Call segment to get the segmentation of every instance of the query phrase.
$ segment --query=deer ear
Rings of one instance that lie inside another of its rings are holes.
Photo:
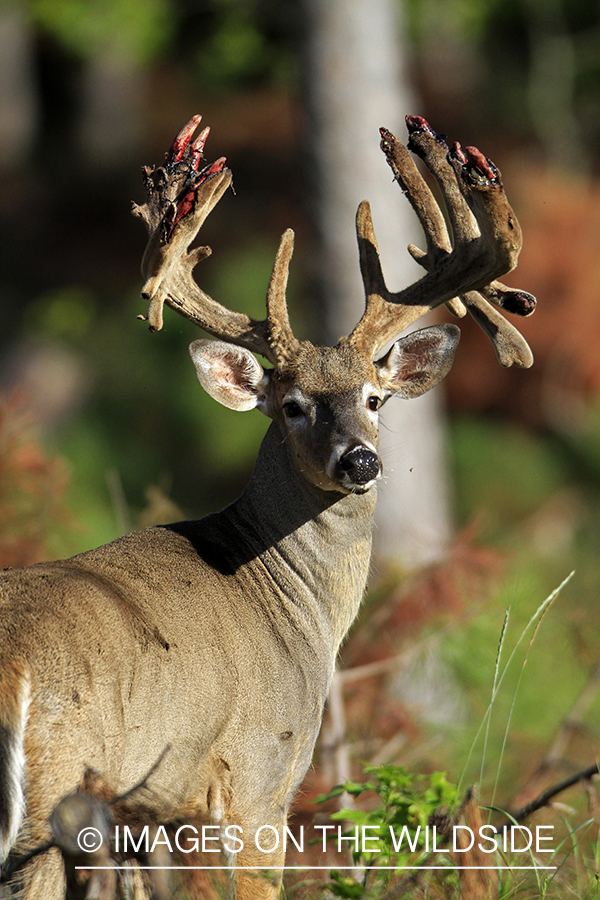
[[[385,389],[391,394],[395,394],[404,399],[416,398],[428,391],[444,378],[451,368],[455,351],[460,337],[460,330],[456,325],[444,324],[415,331],[399,339],[382,359],[376,362]]]
[[[228,408],[239,411],[249,410],[257,407],[263,411],[266,404],[266,395],[269,378],[252,353],[248,350],[226,342],[206,340],[197,340],[191,344],[189,350],[196,369],[198,380],[206,392],[214,399]]]

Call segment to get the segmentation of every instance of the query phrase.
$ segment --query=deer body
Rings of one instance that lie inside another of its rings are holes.
[[[258,851],[253,840],[256,830],[268,824],[282,833],[291,801],[310,763],[340,645],[357,613],[368,576],[376,485],[383,468],[377,452],[379,407],[393,394],[407,399],[427,391],[449,371],[459,334],[455,326],[443,325],[418,331],[397,341],[383,358],[375,359],[382,345],[406,326],[406,307],[390,296],[382,280],[367,206],[359,208],[358,233],[368,309],[352,334],[330,349],[297,342],[290,330],[285,303],[285,287],[292,244],[290,231],[283,237],[270,284],[264,323],[227,311],[198,289],[190,270],[207,249],[187,250],[200,225],[231,181],[221,161],[197,174],[206,131],[190,145],[197,117],[179,134],[142,212],[151,236],[143,262],[151,327],[160,328],[163,301],[200,322],[221,341],[196,340],[190,349],[200,383],[216,400],[235,410],[259,409],[272,420],[247,489],[231,507],[200,520],[146,529],[68,560],[3,572],[0,586],[0,863],[16,840],[25,850],[48,839],[48,818],[60,799],[78,788],[88,767],[98,771],[116,794],[127,791],[150,772],[144,792],[143,809],[159,821],[196,816],[220,826],[238,825],[244,848],[223,846],[237,866],[283,866],[283,840],[271,854]],[[63,895],[59,858],[40,857],[31,864],[25,879],[27,899],[57,900]],[[238,899],[274,897],[278,884],[239,870],[232,882]],[[473,274],[459,282],[470,286],[483,280],[479,256]],[[429,234],[428,269],[442,251]],[[451,285],[457,286],[450,252],[442,250]],[[263,370],[252,351],[266,355],[274,369]],[[482,320],[488,302],[470,299]],[[498,273],[494,255],[486,270],[491,279]],[[437,153],[437,139],[429,129],[425,138]],[[506,327],[493,325],[506,346]],[[427,303],[419,296],[418,314]]]
[[[229,508],[206,519],[132,533],[104,547],[69,560],[6,572],[0,581],[0,632],[2,646],[9,646],[23,689],[31,698],[23,741],[28,760],[27,789],[37,808],[27,824],[33,845],[47,839],[46,822],[57,801],[80,785],[86,766],[96,769],[117,792],[123,792],[143,778],[167,746],[166,755],[148,785],[157,802],[151,812],[160,817],[176,812],[218,823],[238,823],[251,847],[253,831],[266,823],[281,829],[293,796],[310,763],[339,644],[359,608],[369,563],[374,494],[342,496],[308,491],[298,479],[289,480],[287,454],[273,453],[281,439],[274,424],[263,443],[254,477],[243,496]],[[273,487],[265,496],[264,477]],[[284,519],[276,511],[292,510]],[[1,685],[5,696],[13,685]],[[18,615],[9,616],[14,602]]]
[[[80,782],[84,762],[94,767],[118,790],[124,790],[147,772],[167,745],[171,747],[153,780],[163,787],[157,792],[176,806],[196,803],[208,813],[208,782],[198,790],[196,770],[221,736],[226,744],[237,728],[249,729],[248,710],[268,709],[268,723],[255,722],[257,736],[248,744],[258,750],[260,732],[288,757],[299,742],[310,758],[339,643],[358,610],[368,568],[373,497],[313,498],[279,480],[281,466],[266,463],[274,492],[257,507],[252,482],[244,496],[229,508],[206,519],[132,533],[106,546],[68,560],[5,573],[0,581],[3,614],[0,631],[29,682],[32,699],[28,727],[31,742],[40,735],[40,753],[59,753],[72,760],[69,790]],[[286,499],[298,515],[283,521],[254,517]],[[40,789],[60,770],[42,761]],[[47,800],[48,812],[64,792],[63,786]],[[17,616],[10,619],[5,600],[18,603]],[[223,748],[220,755],[233,771],[235,762]],[[81,752],[79,729],[85,737],[85,752]],[[241,772],[235,792],[243,790]],[[156,721],[147,713],[156,708]],[[271,432],[266,445],[277,439]]]

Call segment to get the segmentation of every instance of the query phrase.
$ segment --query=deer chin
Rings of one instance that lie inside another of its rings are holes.
[[[376,475],[367,481],[354,477],[349,472],[343,472],[333,479],[330,489],[347,495],[351,494],[360,495],[368,493],[377,483],[381,477],[382,471],[380,470]]]
[[[365,483],[357,483],[345,474],[343,476],[332,480],[328,478],[312,479],[307,479],[312,486],[319,491],[331,494],[336,493],[346,495],[360,495],[368,493],[376,484],[380,477],[380,475]]]
[[[374,487],[381,476],[379,475],[368,482],[364,484],[357,484],[352,482],[349,479],[341,485],[344,493],[361,495],[367,493]]]

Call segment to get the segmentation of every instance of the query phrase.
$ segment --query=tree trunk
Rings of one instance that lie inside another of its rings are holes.
[[[129,56],[120,49],[114,49],[109,47],[89,57],[82,76],[81,109],[78,131],[80,150],[94,169],[108,171],[122,166],[123,158],[133,157],[139,142],[143,118],[143,107],[146,90],[146,74],[133,55]]]
[[[351,329],[364,310],[364,295],[359,271],[354,219],[359,201],[370,200],[386,279],[392,290],[416,280],[423,273],[406,253],[407,242],[420,240],[413,212],[396,185],[380,150],[378,128],[383,125],[405,139],[404,114],[417,112],[403,69],[402,32],[395,0],[305,0],[308,15],[307,44],[307,97],[311,120],[307,133],[310,140],[311,172],[317,183],[315,217],[319,240],[314,272],[323,301],[323,342],[334,343]],[[375,553],[383,561],[413,567],[442,558],[451,535],[448,480],[445,456],[442,394],[437,388],[416,401],[392,401],[384,408],[381,447],[385,481],[380,491],[375,530]]]
[[[17,4],[7,3],[0,10],[0,165],[12,167],[22,165],[30,150],[38,125],[38,99],[35,81],[33,41],[27,15]]]

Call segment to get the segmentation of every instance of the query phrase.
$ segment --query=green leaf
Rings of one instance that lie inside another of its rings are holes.
[[[335,896],[347,898],[360,898],[363,894],[363,890],[362,885],[350,876],[342,875],[333,869],[330,873],[331,882],[326,886]]]
[[[337,821],[349,821],[354,823],[357,825],[362,825],[367,823],[370,819],[370,813],[359,809],[350,809],[344,808],[331,814],[330,819]]]

